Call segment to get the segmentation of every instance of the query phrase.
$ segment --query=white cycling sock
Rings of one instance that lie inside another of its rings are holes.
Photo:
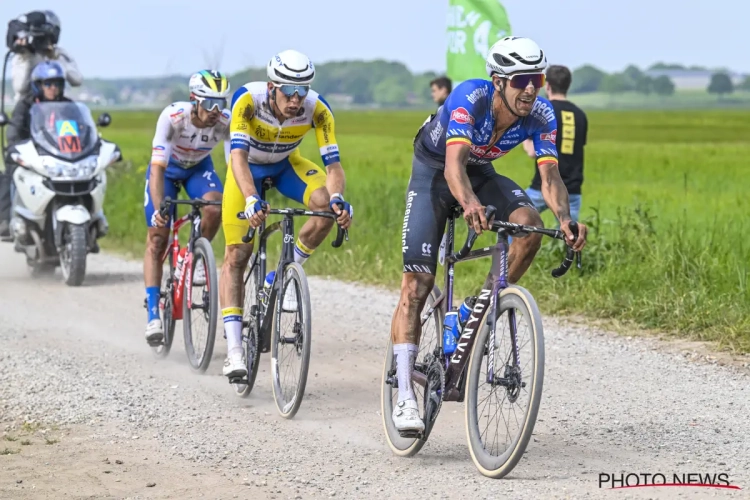
[[[393,344],[393,350],[397,365],[398,393],[398,402],[409,399],[416,400],[411,381],[414,362],[418,353],[418,346],[413,344],[403,343],[405,344]]]
[[[294,261],[302,266],[312,254],[315,249],[311,249],[302,243],[298,238],[295,245],[294,254]]]
[[[242,321],[243,309],[238,307],[230,307],[222,310],[225,331],[227,339],[227,349],[229,354],[236,352],[242,352],[241,334],[242,328]]]

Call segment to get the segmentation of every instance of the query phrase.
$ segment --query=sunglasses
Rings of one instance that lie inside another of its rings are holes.
[[[42,82],[42,86],[47,88],[54,87],[61,88],[64,84],[64,82],[60,80],[48,80]]]
[[[223,98],[211,98],[207,97],[197,99],[201,107],[206,110],[210,112],[216,110],[220,111],[227,107],[227,99]]]
[[[310,86],[306,85],[278,84],[274,84],[274,87],[280,89],[283,94],[288,97],[292,97],[296,93],[301,97],[305,97],[308,93],[310,89]]]
[[[540,89],[544,86],[546,79],[544,73],[521,73],[519,74],[515,74],[508,77],[510,87],[516,89],[525,89],[531,83],[536,89]]]

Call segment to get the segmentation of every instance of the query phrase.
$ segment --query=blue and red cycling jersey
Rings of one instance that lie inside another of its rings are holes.
[[[446,148],[456,144],[467,144],[471,149],[467,166],[478,166],[487,164],[504,155],[528,138],[532,138],[536,154],[538,164],[557,163],[556,137],[557,133],[557,125],[553,107],[547,99],[537,97],[530,114],[524,118],[520,118],[508,128],[495,144],[489,144],[495,125],[493,114],[494,87],[491,81],[481,79],[465,80],[453,90],[444,104],[439,108],[433,118],[425,122],[415,142],[415,156],[429,166],[444,170]]]

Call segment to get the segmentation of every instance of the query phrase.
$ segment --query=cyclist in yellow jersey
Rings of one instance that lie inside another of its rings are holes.
[[[259,197],[263,180],[269,178],[281,194],[317,211],[328,210],[338,214],[337,223],[344,228],[349,228],[353,214],[352,206],[344,200],[345,175],[341,165],[334,133],[334,120],[330,107],[322,97],[309,88],[315,76],[314,66],[306,56],[294,50],[286,50],[273,57],[267,65],[268,81],[248,83],[236,91],[232,99],[230,132],[231,149],[222,205],[222,223],[226,241],[225,256],[220,279],[220,298],[228,351],[223,372],[229,378],[246,376],[247,370],[241,340],[243,293],[243,274],[252,252],[252,243],[244,244],[241,239],[247,232],[249,224],[257,228],[266,217],[270,205]],[[301,228],[295,247],[295,261],[302,265],[330,232],[334,221],[324,218],[309,218]],[[300,155],[298,147],[306,133],[313,127],[326,171]],[[282,310],[297,311],[296,290],[287,288],[282,301]],[[238,212],[244,212],[248,220],[237,219]]]

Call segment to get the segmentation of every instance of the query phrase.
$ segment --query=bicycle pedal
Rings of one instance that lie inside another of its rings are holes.
[[[400,437],[408,439],[412,439],[421,438],[423,433],[421,431],[411,430],[404,430],[402,431],[398,431]]]
[[[146,341],[149,346],[154,347],[163,346],[164,344],[163,339],[159,340],[154,340],[150,341],[148,340]]]
[[[229,383],[232,384],[245,384],[245,386],[248,382],[246,378],[240,377],[231,377],[233,378],[229,378]]]

